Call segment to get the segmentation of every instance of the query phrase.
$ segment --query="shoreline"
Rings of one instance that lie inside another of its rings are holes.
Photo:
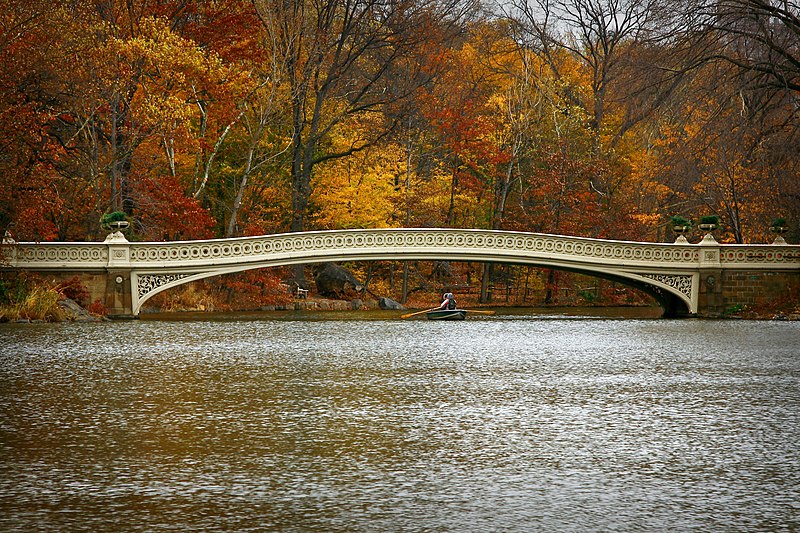
[[[399,312],[423,310],[425,308],[401,307],[393,309],[383,309],[375,301],[364,302],[360,300],[341,300],[310,298],[306,300],[297,300],[285,305],[273,305],[250,309],[222,310],[203,308],[170,309],[146,308],[134,319],[152,320],[194,317],[212,317],[217,318],[258,315],[264,313],[290,313],[295,316],[306,314],[310,316],[318,314],[373,313],[392,318]],[[615,304],[611,305],[565,305],[478,305],[470,307],[499,311],[498,315],[549,315],[556,314],[568,316],[606,317],[614,315],[622,317],[641,318],[662,318],[663,308],[655,306]],[[698,318],[712,320],[800,321],[800,306],[793,309],[768,309],[752,310],[744,308],[716,317],[686,317],[686,319]],[[69,322],[113,322],[118,320],[92,314],[73,300],[65,299],[57,303],[64,313],[64,318],[59,320],[25,319],[10,320],[3,323],[16,324],[31,324]]]

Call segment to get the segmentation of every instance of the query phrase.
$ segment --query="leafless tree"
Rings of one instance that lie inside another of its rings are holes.
[[[591,75],[591,101],[586,102],[577,94],[567,91],[562,96],[572,104],[584,106],[591,117],[591,127],[596,130],[605,127],[610,98],[616,106],[629,101],[626,118],[615,133],[612,143],[617,143],[627,131],[649,115],[678,85],[686,68],[677,62],[674,50],[669,54],[658,54],[658,46],[669,32],[665,30],[674,24],[671,14],[656,0],[513,0],[506,4],[506,14],[513,23],[517,41],[523,46],[534,49],[547,61],[552,75],[559,79],[563,76],[557,54],[566,51],[587,68]],[[641,105],[644,97],[649,98],[649,105]]]
[[[697,37],[712,36],[717,45],[709,59],[721,59],[731,63],[746,73],[754,87],[793,91],[796,98],[800,90],[800,4],[790,0],[696,0],[690,11],[691,15],[687,30]]]

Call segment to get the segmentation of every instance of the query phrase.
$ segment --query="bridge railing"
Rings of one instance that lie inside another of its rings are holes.
[[[100,243],[73,242],[18,243],[4,248],[8,266],[36,270],[103,270],[111,268],[132,268],[146,270],[161,270],[217,267],[285,260],[334,260],[357,256],[363,259],[411,258],[442,250],[457,260],[498,260],[518,258],[535,258],[562,259],[593,264],[653,267],[681,264],[690,266],[725,268],[797,268],[800,264],[800,245],[726,245],[706,240],[698,244],[632,242],[543,234],[484,230],[426,229],[382,229],[327,231],[278,234],[243,238],[163,242],[129,242],[120,234]]]

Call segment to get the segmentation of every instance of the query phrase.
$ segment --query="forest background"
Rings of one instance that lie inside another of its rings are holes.
[[[800,157],[800,9],[795,1],[779,0],[510,0],[494,3],[471,0],[5,0],[0,17],[0,229],[17,240],[102,241],[101,216],[122,211],[131,223],[128,239],[146,241],[197,239],[320,229],[391,227],[460,227],[516,230],[616,239],[673,241],[671,217],[720,216],[720,242],[771,243],[770,226],[781,217],[791,243],[800,238]],[[619,287],[565,273],[502,265],[384,262],[349,265],[374,293],[412,302],[415,294],[428,305],[444,287],[470,287],[469,299],[487,302],[501,294],[511,303],[559,303],[571,296],[591,301],[622,294],[628,302],[638,299]],[[288,279],[307,284],[310,272],[273,269],[228,276],[212,282],[216,305],[255,306],[284,301]]]

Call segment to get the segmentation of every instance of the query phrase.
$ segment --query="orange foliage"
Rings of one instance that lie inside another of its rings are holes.
[[[186,196],[176,178],[168,175],[153,179],[146,177],[137,180],[134,191],[139,199],[139,209],[137,213],[137,220],[140,225],[139,234],[146,240],[188,240],[212,238],[215,222],[206,209],[202,207],[196,199]],[[169,210],[163,207],[169,205]]]

